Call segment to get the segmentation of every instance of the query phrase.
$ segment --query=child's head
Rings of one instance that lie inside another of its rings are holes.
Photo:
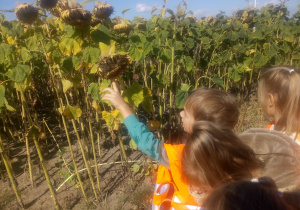
[[[292,209],[285,202],[282,198],[280,193],[277,190],[277,188],[273,180],[267,177],[263,177],[255,181],[247,180],[242,180],[230,183],[216,190],[208,196],[203,205],[208,210],[253,210],[251,209],[260,210],[264,210],[268,209],[277,210],[285,210]]]
[[[231,129],[206,121],[194,122],[193,130],[185,147],[182,154],[182,172],[189,185],[194,186],[200,189],[210,190],[220,185],[228,182],[232,180],[237,180],[243,178],[252,178],[254,172],[260,169],[261,163],[255,156],[253,150],[242,142]]]
[[[191,133],[192,126],[194,122],[199,121],[210,121],[223,126],[233,129],[236,124],[237,124],[239,115],[239,108],[238,103],[235,97],[228,93],[222,90],[214,89],[199,88],[194,90],[187,100],[184,109],[180,114],[182,118],[183,127],[186,132]]]
[[[279,66],[268,69],[260,76],[258,88],[258,93],[259,99],[262,105],[263,110],[266,115],[275,119],[275,130],[284,131],[288,134],[300,131],[300,71],[292,67],[283,66]]]

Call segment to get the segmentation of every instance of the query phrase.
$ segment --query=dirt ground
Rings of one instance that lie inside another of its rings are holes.
[[[101,191],[102,192],[100,201],[95,200],[91,184],[86,169],[80,173],[88,199],[87,204],[84,200],[80,187],[74,178],[61,185],[67,177],[62,175],[67,172],[66,168],[58,168],[57,165],[62,160],[57,154],[58,150],[51,138],[50,134],[46,132],[49,144],[48,151],[45,148],[43,153],[53,186],[57,191],[57,198],[59,203],[63,209],[72,209],[76,210],[87,209],[115,210],[124,209],[151,209],[151,202],[156,174],[156,170],[150,170],[149,176],[142,174],[141,170],[136,173],[131,170],[128,171],[126,167],[121,165],[120,147],[117,141],[113,141],[109,134],[102,138],[101,143],[101,162],[99,168]],[[31,186],[28,168],[25,142],[12,142],[9,146],[9,154],[22,199],[26,209],[34,210],[37,209],[55,209],[54,203],[47,185],[33,142],[30,142],[31,154],[33,170],[34,186]],[[235,131],[239,133],[251,127],[265,127],[269,121],[262,115],[261,110],[255,98],[241,105],[240,120]],[[21,209],[18,204],[3,165],[0,164],[0,210],[4,210]],[[126,146],[126,150],[130,169],[135,164],[139,164],[141,168],[149,166],[150,159],[140,151],[132,149]],[[72,163],[66,137],[59,129],[56,122],[50,126],[61,148],[65,148],[66,152],[63,156],[68,164]],[[78,170],[85,168],[80,149],[74,132],[70,132],[70,136]],[[94,165],[92,155],[90,159],[90,165]],[[93,166],[94,181],[96,184],[95,170]]]
[[[63,209],[102,209],[106,210],[131,209],[150,209],[155,177],[155,170],[150,170],[149,175],[145,175],[140,172],[136,173],[121,165],[120,150],[120,145],[112,143],[111,139],[104,139],[101,145],[101,163],[97,164],[104,164],[98,166],[101,190],[102,192],[100,202],[95,199],[91,184],[86,170],[79,172],[83,181],[86,194],[88,198],[88,203],[86,203],[78,183],[73,178],[61,185],[65,180],[62,174],[68,170],[65,168],[59,168],[55,165],[62,160],[57,153],[58,149],[55,147],[54,142],[49,142],[49,152],[44,152],[43,154],[46,160],[46,165],[53,185],[56,190],[58,202]],[[20,191],[21,197],[26,209],[56,209],[46,182],[43,170],[41,168],[37,154],[34,150],[34,145],[32,141],[30,144],[33,170],[34,187],[31,186],[27,162],[26,148],[24,142],[18,143],[11,142],[10,149],[10,157],[16,180]],[[0,210],[22,209],[18,204],[12,187],[3,167],[0,182]],[[150,159],[140,151],[126,147],[128,159],[130,169],[135,164],[148,167]],[[73,141],[72,150],[73,148],[77,166],[79,170],[85,168],[79,145],[74,134],[70,136]],[[66,143],[65,136],[55,135],[61,148],[65,148],[66,152],[63,156],[68,165],[72,163],[68,145]],[[94,181],[96,185],[95,169],[93,166]],[[94,165],[93,158],[90,158],[90,165]]]

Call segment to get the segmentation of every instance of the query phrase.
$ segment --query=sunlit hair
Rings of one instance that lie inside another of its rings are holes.
[[[258,93],[259,99],[262,103],[268,96],[268,94],[272,94],[274,96],[275,110],[278,115],[279,115],[279,119],[275,123],[275,130],[281,131],[285,131],[289,135],[295,132],[297,133],[300,132],[300,70],[294,68],[294,67],[283,66],[279,66],[268,69],[262,73],[259,79]]]
[[[185,108],[193,117],[195,121],[200,121],[202,120],[214,122],[221,125],[228,127],[232,129],[234,128],[238,121],[239,115],[239,106],[237,101],[235,97],[225,91],[216,89],[199,88],[192,92],[192,93],[188,98],[185,104]]]
[[[279,193],[275,184],[273,180],[267,177],[261,177],[257,182],[253,182],[249,180],[241,180],[234,182],[230,183],[215,190],[207,197],[203,204],[206,210],[264,210],[268,209],[277,210],[290,210],[295,209],[294,206],[297,203],[291,203],[287,202],[284,197],[284,193]],[[299,194],[298,197],[299,200]]]
[[[225,183],[243,178],[251,178],[253,172],[261,167],[261,163],[255,156],[254,151],[240,140],[231,129],[206,121],[198,121],[193,126],[193,131],[189,138],[188,142],[183,151],[182,156],[182,169],[183,177],[185,177],[188,184],[198,187],[201,189],[209,190]]]

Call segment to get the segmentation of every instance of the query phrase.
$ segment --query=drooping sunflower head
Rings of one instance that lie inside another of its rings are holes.
[[[105,19],[110,17],[110,16],[114,11],[113,7],[111,5],[98,2],[95,2],[99,5],[95,7],[94,8],[94,13],[96,18],[101,19]]]
[[[80,26],[89,25],[90,22],[92,18],[92,16],[90,12],[81,8],[74,8],[76,9],[71,9],[65,10],[61,12],[61,17],[63,20],[65,22],[70,25],[75,26]]]
[[[19,21],[24,22],[22,23],[32,24],[38,17],[38,10],[34,7],[29,4],[23,3],[22,3],[18,5],[15,10],[15,14]]]
[[[115,32],[120,33],[129,33],[131,29],[131,25],[130,25],[127,23],[123,21],[123,22],[120,23],[115,25],[113,28]]]
[[[99,74],[104,78],[108,79],[112,79],[116,78],[122,74],[123,73],[127,71],[131,62],[131,60],[129,56],[125,54],[126,55],[118,54],[113,54],[115,55],[105,56],[101,58],[99,65]]]
[[[58,0],[38,0],[38,2],[42,8],[49,9],[56,7],[56,5],[58,2]]]

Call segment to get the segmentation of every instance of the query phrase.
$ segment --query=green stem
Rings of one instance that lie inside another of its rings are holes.
[[[56,194],[51,183],[49,173],[48,175],[48,171],[44,162],[44,161],[40,148],[38,144],[37,139],[34,139],[34,141],[38,154],[43,170],[46,178],[47,183],[53,199],[54,200],[55,206],[57,210],[61,209],[58,203],[56,196]]]

